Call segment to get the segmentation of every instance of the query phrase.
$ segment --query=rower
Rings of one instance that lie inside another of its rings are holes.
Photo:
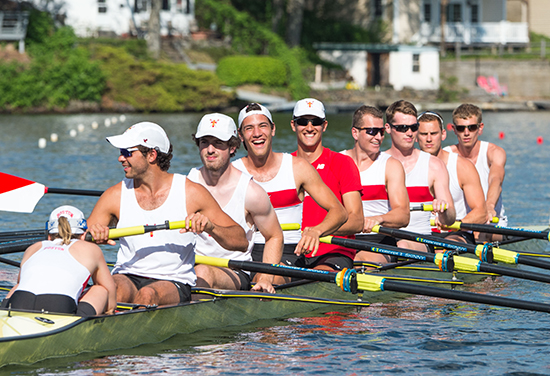
[[[487,223],[490,223],[492,218],[496,216],[499,218],[498,226],[507,226],[508,222],[501,196],[502,192],[502,186],[505,175],[506,153],[502,148],[492,143],[484,141],[480,141],[478,138],[483,132],[484,124],[482,121],[482,112],[480,108],[472,104],[462,104],[454,110],[452,115],[453,123],[453,128],[458,140],[457,144],[444,148],[444,150],[456,153],[472,162],[475,166],[478,172],[485,197],[488,214]],[[484,240],[497,240],[502,237],[497,235],[492,237],[492,239],[481,239]]]
[[[393,228],[400,228],[408,225],[410,216],[408,195],[405,183],[405,174],[403,166],[400,161],[380,150],[385,131],[383,119],[383,112],[374,107],[365,105],[358,108],[353,115],[351,133],[354,140],[354,147],[341,153],[352,157],[360,172],[362,187],[362,200],[364,220],[364,227],[361,234],[356,234],[356,238],[373,242],[397,246],[396,238],[371,233],[372,228],[377,225]],[[356,261],[390,262],[390,257],[382,254],[365,251],[358,251],[355,257]]]
[[[13,287],[2,304],[3,308],[75,314],[82,316],[92,316],[103,313],[112,314],[116,307],[116,287],[101,250],[97,245],[79,239],[86,230],[86,221],[82,212],[73,206],[64,205],[53,210],[46,225],[48,240],[35,243],[26,250],[23,256],[17,284]],[[94,283],[87,291],[82,291],[91,276]]]
[[[119,161],[124,169],[125,179],[105,191],[96,204],[88,220],[89,230],[96,242],[115,244],[109,237],[109,223],[115,223],[120,228],[147,224],[154,225],[172,221],[186,220],[186,227],[178,231],[162,230],[140,235],[120,238],[120,246],[113,272],[119,301],[145,305],[160,305],[177,304],[191,299],[191,286],[195,286],[194,257],[196,234],[206,232],[225,248],[236,251],[246,251],[248,244],[243,229],[225,213],[207,190],[202,186],[189,180],[184,175],[168,173],[172,156],[172,146],[164,130],[157,123],[141,122],[130,127],[121,135],[108,137],[107,141],[120,150]]]
[[[229,116],[217,113],[204,115],[193,137],[199,149],[203,167],[193,168],[188,175],[189,179],[204,186],[212,195],[226,213],[242,227],[246,234],[249,245],[246,252],[231,251],[224,248],[210,236],[203,233],[198,235],[196,249],[198,255],[209,256],[242,261],[252,261],[253,235],[256,227],[265,240],[265,245],[262,262],[272,264],[278,264],[281,258],[283,243],[283,234],[276,215],[266,191],[252,180],[252,176],[237,169],[231,163],[230,158],[234,156],[240,145],[240,141],[234,120]],[[251,281],[249,272],[200,264],[195,266],[198,287],[237,290],[249,290]],[[267,274],[256,274],[254,278],[256,283],[252,290],[276,293],[272,285],[274,276]]]
[[[306,98],[297,102],[294,108],[293,117],[290,124],[297,137],[298,149],[292,155],[306,159],[318,172],[324,182],[344,207],[347,213],[347,221],[331,234],[353,238],[354,234],[362,231],[364,223],[361,200],[362,187],[359,172],[356,165],[350,157],[333,151],[322,145],[323,133],[327,130],[328,124],[323,103],[313,98]],[[306,255],[306,264],[319,269],[332,270],[339,270],[343,268],[353,268],[353,261],[355,257],[356,250],[330,244],[321,244],[318,251]],[[304,229],[318,225],[325,218],[326,212],[313,198],[308,196],[304,200],[302,225]]]
[[[443,119],[439,113],[427,111],[422,113],[418,116],[419,128],[417,140],[421,150],[439,158],[446,164],[449,175],[449,188],[454,202],[456,213],[456,219],[468,223],[485,223],[487,218],[487,213],[484,196],[479,177],[474,165],[468,160],[455,153],[449,153],[441,148],[442,141],[446,139],[446,131],[443,127]],[[444,233],[446,238],[456,241],[460,241],[475,244],[475,238],[471,232],[463,231]]]
[[[413,103],[401,100],[391,104],[386,111],[386,130],[390,135],[392,142],[392,146],[387,152],[402,163],[406,174],[406,185],[409,197],[411,203],[433,204],[436,226],[453,224],[455,220],[455,208],[449,188],[449,176],[444,163],[439,159],[414,147],[418,132],[417,111]],[[431,234],[430,217],[430,212],[411,212],[409,224],[405,230],[423,234]],[[406,248],[433,252],[432,246],[405,240],[398,240],[398,246]]]
[[[251,174],[256,182],[266,190],[281,224],[294,223],[302,224],[302,202],[306,193],[316,201],[325,211],[326,216],[316,224],[308,227],[303,227],[304,232],[296,231],[285,231],[282,263],[293,266],[300,258],[302,266],[317,266],[308,264],[303,254],[317,252],[320,244],[319,238],[334,233],[347,219],[346,211],[323,181],[317,172],[306,160],[292,156],[286,153],[275,153],[272,148],[272,141],[275,134],[276,127],[269,110],[265,107],[256,103],[251,103],[240,111],[238,120],[240,136],[248,155],[234,162],[234,166],[240,170]],[[252,254],[254,261],[261,261],[265,242],[259,233],[255,233],[255,245]],[[330,263],[330,258],[325,258],[318,263]]]

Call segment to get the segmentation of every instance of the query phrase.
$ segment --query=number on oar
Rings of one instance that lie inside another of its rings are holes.
[[[97,196],[101,196],[102,191],[94,190],[69,189],[57,188],[49,188],[39,183],[11,175],[0,172],[0,180],[3,184],[0,184],[0,210],[13,212],[32,213],[36,205],[45,193],[52,193],[74,195]]]
[[[550,231],[538,231],[519,228],[515,228],[477,224],[465,223],[459,222],[455,222],[454,224],[448,227],[452,229],[461,230],[469,230],[478,232],[482,232],[496,234],[515,236],[535,238],[540,239],[550,240]]]
[[[550,312],[550,304],[538,303],[508,298],[440,288],[420,285],[387,279],[381,276],[366,274],[358,274],[353,270],[344,270],[340,272],[333,272],[321,270],[298,268],[275,264],[266,264],[257,262],[237,261],[196,255],[196,262],[215,266],[232,268],[293,277],[335,283],[345,291],[356,293],[352,290],[377,292],[384,291],[393,291],[421,295],[485,304],[544,312]]]

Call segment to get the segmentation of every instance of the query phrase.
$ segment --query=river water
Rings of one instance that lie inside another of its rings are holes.
[[[277,375],[358,374],[413,374],[420,375],[442,373],[462,375],[511,374],[550,374],[550,315],[420,297],[413,297],[401,302],[372,306],[359,312],[342,310],[316,316],[259,322],[245,327],[225,328],[175,337],[163,343],[110,353],[44,361],[31,366],[2,368],[0,372],[16,375],[161,374],[169,375],[192,373],[213,375],[252,374]],[[165,128],[174,146],[174,156],[171,171],[183,173],[200,164],[197,148],[191,139],[200,118],[199,114],[131,114],[122,122],[119,115],[83,114],[79,115],[0,115],[0,171],[44,184],[48,187],[103,190],[121,180],[124,174],[117,160],[118,152],[105,141],[106,136],[122,133],[130,124],[145,120],[157,122]],[[550,210],[549,175],[546,170],[550,156],[550,112],[485,112],[484,116],[485,130],[481,138],[503,146],[508,156],[503,197],[510,225],[548,225]],[[47,194],[40,201],[32,214],[0,212],[0,231],[42,228],[51,210],[62,204],[76,205],[88,216],[97,198]],[[550,303],[550,294],[543,284],[501,277],[470,287],[474,291]],[[328,115],[329,127],[324,137],[324,145],[335,150],[350,148],[353,143],[349,132],[351,113]],[[277,129],[274,145],[275,151],[295,151],[296,141],[289,125],[290,113],[275,114]],[[0,264],[1,285],[13,285],[18,269]],[[117,250],[113,248],[104,248],[107,260],[114,260]],[[38,148],[38,138],[49,139],[45,149]],[[454,143],[456,139],[451,131],[444,144]],[[56,133],[60,140],[55,143],[49,141],[51,133]],[[445,120],[450,122],[450,113],[443,113]],[[389,148],[389,140],[385,139],[383,149]],[[94,121],[100,125],[96,130],[91,127]],[[105,127],[105,119],[110,119],[111,126]],[[76,136],[70,136],[70,130],[76,131]],[[17,260],[21,255],[9,255]]]

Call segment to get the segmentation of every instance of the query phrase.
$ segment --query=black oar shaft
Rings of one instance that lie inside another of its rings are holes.
[[[550,270],[550,262],[548,261],[542,260],[535,257],[522,255],[518,255],[518,263],[535,267],[543,268],[545,269]]]
[[[103,193],[103,191],[97,190],[91,190],[75,189],[53,188],[48,188],[50,187],[46,188],[46,193],[62,194],[73,195],[96,196],[101,196]]]
[[[228,260],[228,266],[232,268],[236,268],[260,273],[275,274],[282,275],[294,278],[300,278],[335,283],[335,280],[337,273],[328,271],[312,269],[305,269],[282,265],[257,263],[248,261]]]
[[[30,230],[10,231],[0,232],[0,239],[2,239],[6,237],[16,237],[31,236],[35,236],[46,235],[46,233],[45,229],[37,229],[35,230]]]
[[[0,262],[5,264],[17,267],[20,267],[20,262],[19,262],[12,260],[6,258],[0,257]]]
[[[528,310],[543,312],[550,312],[550,304],[539,303],[503,297],[479,294],[463,291],[444,289],[435,287],[411,284],[393,280],[385,280],[383,284],[384,290],[400,292],[419,295],[424,295],[448,299],[500,306]]]
[[[549,240],[549,231],[539,231],[527,230],[516,228],[512,228],[495,226],[487,225],[466,223],[458,222],[461,230],[463,229],[480,232],[484,232],[496,234],[535,238]]]
[[[543,274],[529,271],[524,271],[519,269],[490,264],[480,263],[479,266],[479,271],[484,272],[499,274],[505,276],[507,276],[524,279],[541,282],[550,283],[550,275]]]
[[[0,254],[4,254],[20,252],[24,251],[30,246],[35,243],[45,239],[42,237],[37,238],[31,238],[16,240],[5,242],[0,242]]]

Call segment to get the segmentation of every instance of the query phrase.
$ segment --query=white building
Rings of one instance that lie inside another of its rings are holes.
[[[63,6],[58,13],[66,15],[65,24],[73,27],[77,35],[81,37],[88,37],[102,35],[114,35],[118,36],[135,35],[141,30],[146,31],[151,7],[151,0],[64,0]],[[194,23],[194,0],[158,0],[163,3],[160,14],[162,35],[188,35]],[[42,0],[32,0],[40,8]]]
[[[418,90],[434,90],[439,88],[439,52],[436,47],[426,46],[390,45],[318,43],[314,45],[322,59],[338,64],[345,68],[352,77],[355,83],[362,89],[368,86],[386,86],[390,85],[396,90],[401,90],[406,87]]]

